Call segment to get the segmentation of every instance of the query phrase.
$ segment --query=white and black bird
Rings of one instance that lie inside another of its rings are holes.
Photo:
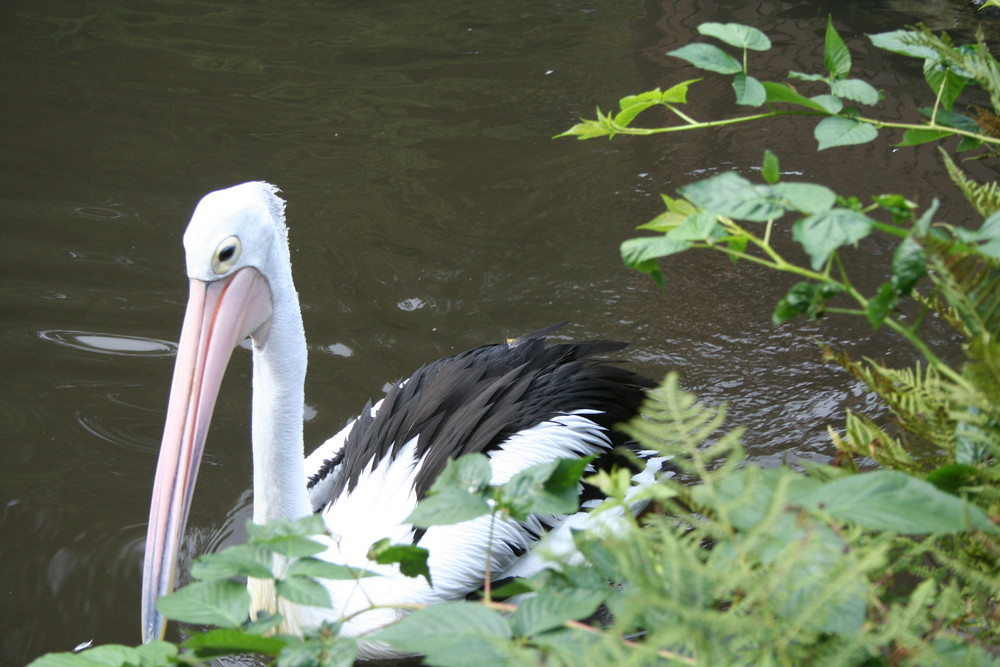
[[[450,459],[475,451],[490,457],[493,484],[503,483],[529,466],[556,459],[596,455],[596,468],[612,457],[625,438],[611,427],[634,416],[651,382],[637,374],[592,356],[621,349],[625,344],[607,341],[547,343],[544,330],[506,343],[484,346],[431,363],[391,388],[379,403],[366,405],[360,416],[309,456],[304,458],[303,419],[307,350],[298,297],[292,279],[283,201],[272,184],[251,182],[208,194],[198,203],[184,236],[190,292],[179,345],[152,499],[144,563],[142,617],[144,641],[162,637],[166,620],[156,611],[156,599],[172,591],[178,549],[185,527],[198,468],[223,374],[234,347],[249,336],[253,349],[252,400],[253,518],[258,523],[321,513],[328,531],[328,549],[318,557],[333,562],[378,571],[386,576],[350,581],[326,581],[333,609],[300,606],[275,597],[273,582],[250,579],[252,608],[282,614],[281,631],[294,633],[378,605],[426,604],[461,598],[483,586],[487,553],[496,579],[512,572],[545,532],[558,526],[566,517],[535,517],[525,522],[501,521],[490,536],[489,517],[418,531],[404,521]],[[416,543],[429,549],[432,588],[425,579],[402,577],[394,567],[373,565],[367,556],[370,545],[385,537],[396,543]],[[353,616],[342,628],[346,634],[359,635],[397,620],[405,612],[383,607]],[[360,644],[360,657],[386,657],[389,649],[377,644]]]

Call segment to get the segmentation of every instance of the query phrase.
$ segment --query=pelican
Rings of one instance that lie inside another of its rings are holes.
[[[526,522],[502,521],[491,534],[488,517],[418,531],[405,520],[450,458],[481,451],[490,458],[493,484],[502,483],[529,466],[556,459],[598,455],[592,465],[600,466],[625,439],[611,427],[634,416],[650,382],[637,374],[591,356],[621,349],[625,344],[608,341],[549,342],[545,330],[504,343],[484,346],[431,363],[392,387],[377,405],[367,404],[359,417],[304,458],[303,419],[307,347],[297,293],[293,284],[284,202],[273,184],[250,182],[207,194],[197,205],[184,235],[189,296],[181,332],[152,496],[143,571],[142,618],[144,642],[163,637],[166,622],[156,609],[156,600],[173,590],[176,561],[216,398],[233,348],[249,337],[252,343],[252,408],[253,522],[260,523],[321,513],[328,531],[323,559],[383,574],[355,581],[327,581],[332,610],[298,605],[276,597],[272,582],[249,580],[252,609],[282,614],[281,633],[297,633],[326,621],[348,618],[342,632],[357,637],[399,619],[404,613],[388,606],[459,599],[481,588],[487,570],[499,578],[514,572],[542,535],[565,522],[566,516],[533,517]],[[372,565],[367,556],[369,545],[382,538],[428,547],[432,586],[423,578],[405,578],[391,567]],[[361,642],[360,658],[397,656],[389,646]]]

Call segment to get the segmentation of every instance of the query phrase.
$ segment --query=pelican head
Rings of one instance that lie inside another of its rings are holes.
[[[275,297],[292,290],[283,202],[274,186],[261,182],[249,182],[205,195],[196,208],[184,236],[190,292],[180,338],[151,503],[143,571],[142,622],[144,642],[163,637],[165,622],[156,609],[157,599],[173,590],[178,549],[183,535],[204,444],[221,381],[233,349],[245,338],[251,337],[256,351],[267,344],[275,316]]]

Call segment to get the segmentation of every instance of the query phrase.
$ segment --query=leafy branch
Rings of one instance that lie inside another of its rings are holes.
[[[585,139],[622,134],[642,136],[705,129],[784,116],[822,116],[813,133],[820,149],[864,143],[874,140],[882,129],[904,130],[899,146],[913,145],[952,136],[962,137],[957,150],[964,151],[983,146],[994,152],[1000,149],[1000,125],[995,112],[978,109],[975,117],[954,112],[954,101],[969,84],[980,84],[992,97],[994,109],[1000,108],[1000,67],[980,35],[975,45],[953,48],[943,37],[936,37],[926,30],[903,30],[869,36],[872,43],[881,48],[924,60],[925,79],[936,97],[932,107],[920,110],[929,119],[922,123],[909,123],[866,117],[855,104],[873,106],[882,98],[878,90],[862,79],[850,77],[852,56],[831,21],[827,23],[823,57],[825,74],[789,73],[790,78],[804,82],[825,84],[827,92],[806,97],[788,83],[759,80],[748,72],[749,52],[764,52],[772,47],[769,38],[757,28],[733,23],[704,23],[698,27],[699,33],[741,50],[742,59],[737,59],[715,44],[693,43],[667,53],[706,71],[731,77],[737,105],[768,107],[767,111],[718,120],[697,121],[678,107],[686,102],[690,87],[702,79],[687,80],[664,91],[658,89],[621,98],[617,114],[597,112],[595,120],[584,120],[558,136],[574,136]],[[651,107],[662,107],[682,121],[678,124],[655,127],[636,127],[631,124],[641,113]],[[776,103],[793,107],[775,107]]]

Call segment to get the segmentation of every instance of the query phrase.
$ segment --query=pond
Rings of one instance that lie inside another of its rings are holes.
[[[390,382],[441,356],[567,320],[562,337],[628,339],[631,366],[654,378],[677,369],[685,386],[711,404],[729,403],[729,424],[746,428],[745,444],[758,461],[830,460],[828,428],[847,407],[880,414],[861,386],[820,358],[816,339],[902,364],[914,357],[901,341],[852,319],[773,326],[769,312],[790,283],[784,278],[708,256],[684,256],[667,266],[664,293],[620,263],[617,245],[660,210],[659,194],[730,168],[753,177],[766,147],[778,153],[787,178],[819,182],[862,198],[899,191],[925,205],[939,195],[952,223],[975,218],[946,178],[932,145],[896,150],[889,141],[816,153],[811,123],[792,120],[659,138],[580,142],[553,136],[629,94],[701,75],[665,52],[696,39],[696,27],[704,21],[740,21],[771,35],[778,54],[752,64],[761,79],[821,69],[822,34],[829,13],[855,55],[855,71],[887,93],[878,110],[884,118],[915,118],[914,107],[930,104],[917,62],[872,50],[865,35],[922,21],[968,41],[979,19],[964,2],[667,1],[461,2],[285,2],[269,3],[10,0],[1,7],[0,206],[4,220],[0,306],[4,314],[0,414],[5,434],[0,472],[0,662],[13,665],[88,641],[137,643],[141,561],[150,493],[186,290],[181,235],[195,203],[205,192],[251,179],[273,181],[287,197],[293,262],[309,341],[306,442],[315,445],[337,430]],[[221,393],[181,559],[241,540],[250,505],[249,354],[238,350]],[[689,113],[702,119],[734,111],[726,84],[711,81],[693,89]],[[851,258],[863,279],[877,284],[886,256],[877,246]],[[997,178],[982,165],[970,165],[973,175]]]

